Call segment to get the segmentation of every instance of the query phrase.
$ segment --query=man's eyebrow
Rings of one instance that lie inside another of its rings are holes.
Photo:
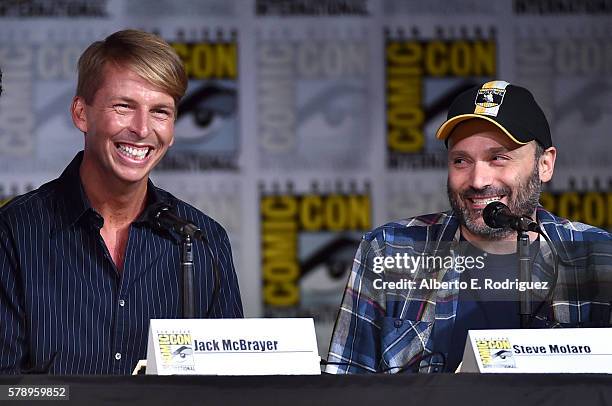
[[[513,150],[508,149],[507,147],[501,146],[499,147],[492,147],[484,150],[484,152],[491,154],[512,152]],[[464,150],[455,150],[449,152],[449,156],[469,155],[473,155],[469,152]]]
[[[453,151],[449,151],[448,156],[450,157],[459,156],[463,156],[468,154],[464,151],[460,150],[455,150]]]
[[[109,99],[112,101],[123,101],[131,103],[136,103],[136,100],[126,96],[114,96]]]

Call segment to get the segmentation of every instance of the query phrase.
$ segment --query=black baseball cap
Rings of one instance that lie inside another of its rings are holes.
[[[523,145],[533,140],[537,142],[545,149],[552,146],[549,124],[542,110],[528,89],[499,80],[495,80],[470,89],[457,96],[449,108],[447,119],[437,131],[436,138],[443,140],[448,145],[447,140],[455,127],[460,123],[469,119],[477,118],[486,120],[496,125],[513,141],[519,145]]]

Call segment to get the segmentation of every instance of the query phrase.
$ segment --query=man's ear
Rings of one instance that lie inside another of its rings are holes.
[[[71,106],[71,114],[72,120],[74,124],[78,129],[84,133],[88,132],[87,119],[85,109],[86,104],[84,99],[80,96],[74,96]]]
[[[550,147],[544,151],[538,162],[539,168],[539,174],[541,182],[549,182],[553,175],[556,156],[557,151],[555,147]]]

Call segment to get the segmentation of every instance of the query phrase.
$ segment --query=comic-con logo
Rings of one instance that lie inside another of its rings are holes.
[[[545,209],[560,217],[568,219],[572,221],[580,222],[604,229],[612,230],[612,178],[604,179],[596,177],[579,179],[570,178],[567,186],[562,188],[553,188],[542,193],[540,200]]]
[[[341,187],[321,192],[315,185],[310,192],[294,192],[290,186],[286,192],[277,191],[266,192],[262,184],[261,208],[261,235],[263,294],[266,316],[295,316],[294,310],[307,307],[316,311],[304,313],[320,317],[328,303],[333,303],[331,312],[335,318],[339,298],[345,285],[345,278],[364,230],[371,228],[371,203],[368,185],[361,190],[343,191]]]
[[[189,370],[194,370],[193,347],[193,342],[191,333],[182,331],[183,332],[168,332],[158,333],[157,335],[162,361],[165,366],[180,367],[178,368]]]
[[[362,169],[365,161],[354,159],[368,149],[370,135],[367,120],[370,98],[368,93],[370,54],[365,35],[350,31],[345,34],[345,39],[330,37],[323,39],[314,37],[309,31],[316,32],[314,28],[305,30],[303,34],[293,33],[306,38],[288,40],[287,36],[279,37],[275,31],[261,31],[257,43],[257,133],[259,148],[258,161],[262,169],[288,170],[316,168],[333,170]]]
[[[436,28],[437,34],[430,38],[421,35],[419,27],[403,28],[385,28],[385,89],[387,166],[392,169],[422,169],[443,168],[447,166],[446,148],[434,138],[435,130],[445,119],[448,107],[458,95],[488,78],[496,76],[497,68],[497,42],[494,29],[476,26],[472,29],[462,31],[454,27]],[[502,98],[494,92],[482,93],[482,103],[501,103]]]
[[[494,339],[476,339],[476,345],[478,354],[484,368],[516,368],[516,366],[510,342],[508,338],[496,338]]]
[[[212,169],[237,170],[239,150],[238,59],[238,43],[236,30],[219,31],[216,35],[205,31],[200,38],[186,38],[186,33],[179,29],[176,41],[169,42],[183,62],[189,81],[188,90],[179,104],[175,127],[175,144],[158,166],[158,170],[193,170],[198,171]]]

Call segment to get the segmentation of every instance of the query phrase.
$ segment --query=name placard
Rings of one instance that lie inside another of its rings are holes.
[[[612,373],[612,328],[594,328],[572,329],[559,328],[555,329],[480,330],[469,331],[460,372],[501,373]]]
[[[253,318],[251,319],[158,319],[150,321],[147,355],[146,374],[165,375],[320,375],[320,358],[318,354],[313,318],[285,318],[271,319]]]

